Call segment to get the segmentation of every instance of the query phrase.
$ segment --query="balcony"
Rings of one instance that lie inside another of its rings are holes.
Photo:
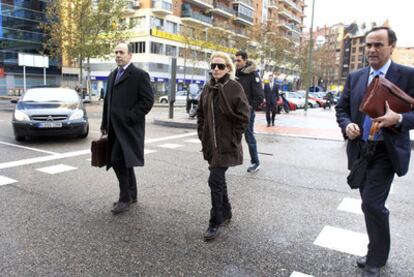
[[[293,1],[289,0],[280,0],[280,2],[285,3],[289,6],[293,8],[298,11],[298,12],[303,13],[302,9],[295,3]]]
[[[241,24],[249,26],[253,26],[253,18],[241,13],[236,11],[235,15],[236,15],[235,21]]]
[[[253,8],[253,1],[251,0],[233,0],[233,4],[242,4],[251,8]]]
[[[301,24],[302,22],[301,17],[296,16],[292,14],[291,17],[291,19],[297,23]]]
[[[277,0],[269,0],[268,4],[268,8],[271,9],[276,9],[276,10],[278,9]]]
[[[209,16],[207,16],[197,12],[187,10],[182,13],[181,20],[186,23],[191,24],[204,25],[202,26],[211,27],[212,25],[212,18]]]
[[[248,35],[247,31],[243,29],[237,29],[233,32],[235,32],[236,36],[243,37],[243,38],[247,38],[247,39],[249,38]]]
[[[214,6],[213,4],[214,8],[211,11],[224,17],[230,18],[234,16],[235,14],[235,12],[232,7],[230,7],[222,3],[215,1]]]
[[[203,9],[213,9],[213,0],[185,0],[186,3],[190,3]]]
[[[291,20],[293,15],[286,9],[282,9],[278,11],[279,16],[282,16],[289,19],[290,20]]]
[[[152,3],[152,5],[153,13],[161,15],[167,15],[172,14],[172,3],[162,0],[153,0]]]

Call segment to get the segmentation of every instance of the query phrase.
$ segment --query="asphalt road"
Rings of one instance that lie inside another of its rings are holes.
[[[307,276],[358,276],[362,271],[355,266],[355,259],[364,253],[366,236],[363,218],[358,207],[359,194],[346,186],[346,169],[345,146],[344,142],[279,137],[270,135],[257,135],[262,168],[254,175],[246,172],[249,161],[247,148],[245,144],[245,165],[229,169],[227,175],[230,200],[233,207],[233,221],[226,227],[222,228],[220,237],[208,244],[203,241],[202,236],[208,224],[210,204],[207,163],[203,161],[195,131],[152,125],[152,118],[167,110],[155,107],[148,116],[146,135],[146,166],[135,169],[138,182],[138,203],[123,215],[113,216],[110,211],[112,202],[117,199],[118,189],[114,172],[90,167],[88,150],[92,139],[99,137],[100,111],[90,111],[90,135],[87,139],[69,138],[52,138],[36,139],[21,143],[15,142],[10,122],[12,111],[6,100],[0,102],[0,276]],[[414,170],[406,176],[396,179],[388,203],[391,212],[392,248],[388,265],[382,270],[382,276],[414,277],[413,233],[414,221],[412,181]]]

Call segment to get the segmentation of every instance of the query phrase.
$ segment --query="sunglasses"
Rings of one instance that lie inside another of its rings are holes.
[[[219,70],[223,70],[227,67],[226,66],[225,64],[213,63],[211,64],[210,65],[211,70],[214,70],[217,66]]]

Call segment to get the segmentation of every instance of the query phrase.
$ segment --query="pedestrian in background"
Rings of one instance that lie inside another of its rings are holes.
[[[395,173],[399,176],[405,175],[408,170],[411,150],[409,130],[414,128],[414,111],[402,114],[395,113],[388,106],[384,116],[373,119],[359,111],[360,104],[368,85],[375,76],[388,79],[404,91],[414,97],[414,69],[392,62],[390,58],[396,44],[397,38],[395,33],[389,27],[375,27],[366,34],[365,40],[366,50],[369,66],[352,73],[348,77],[342,94],[338,103],[335,108],[337,121],[342,130],[344,138],[348,140],[347,150],[348,160],[348,168],[350,169],[355,161],[361,156],[361,149],[366,147],[367,140],[371,127],[372,121],[379,122],[380,132],[373,157],[369,161],[365,181],[360,185],[359,189],[362,201],[362,208],[369,240],[367,255],[357,260],[357,266],[364,268],[363,277],[375,277],[380,276],[380,268],[386,264],[389,255],[390,245],[389,211],[385,205]],[[394,125],[393,129],[387,128]]]
[[[247,171],[251,173],[258,171],[260,167],[260,163],[258,155],[257,144],[254,134],[255,108],[256,110],[261,103],[262,103],[264,98],[263,93],[262,83],[255,64],[253,61],[248,60],[248,54],[244,51],[238,51],[235,55],[235,63],[237,68],[236,75],[236,79],[242,86],[249,102],[250,108],[249,124],[245,132],[245,138],[248,145],[250,155],[251,159],[251,164],[248,168]]]
[[[198,132],[199,139],[201,140],[204,159],[208,161],[210,173],[208,181],[211,192],[211,198],[212,206],[210,214],[209,226],[204,235],[205,241],[215,239],[219,233],[219,227],[224,223],[228,223],[232,217],[232,212],[227,190],[227,186],[225,177],[225,173],[228,167],[243,164],[243,154],[241,142],[243,133],[248,124],[249,108],[247,99],[240,84],[234,80],[234,66],[230,58],[227,54],[220,52],[216,52],[211,55],[210,65],[212,76],[211,80],[205,85],[199,101],[197,116]]]
[[[132,57],[132,51],[126,43],[121,43],[116,46],[115,50],[117,69],[111,72],[108,78],[108,83],[105,96],[101,127],[101,133],[108,136],[107,153],[107,170],[112,167],[116,174],[119,184],[120,192],[118,201],[114,203],[112,213],[117,214],[128,211],[130,203],[137,203],[137,187],[134,166],[144,166],[145,115],[152,109],[154,101],[154,97],[150,82],[150,78],[147,72],[134,66],[131,61]]]
[[[273,74],[269,74],[268,78],[264,83],[264,91],[266,103],[266,115],[267,127],[274,126],[275,117],[277,112],[277,100],[279,96],[279,92],[278,87],[274,82],[273,78]]]

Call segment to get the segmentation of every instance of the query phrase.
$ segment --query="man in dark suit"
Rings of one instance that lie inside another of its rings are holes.
[[[107,156],[107,170],[113,167],[119,182],[120,193],[118,201],[114,203],[112,213],[117,214],[128,211],[130,203],[137,203],[137,187],[133,166],[144,166],[145,115],[152,109],[154,101],[154,97],[150,82],[150,78],[147,72],[134,66],[131,61],[132,57],[132,53],[127,44],[122,43],[117,45],[115,49],[116,61],[118,68],[110,73],[108,79],[107,92],[104,100],[104,104],[101,127],[102,135],[108,135]]]
[[[278,87],[274,82],[272,73],[271,75],[270,73],[268,80],[265,81],[264,86],[264,91],[266,102],[266,113],[267,127],[270,127],[270,125],[274,126],[274,123],[277,110],[277,100],[279,96],[279,92]]]
[[[347,79],[344,90],[336,107],[336,113],[337,121],[342,130],[345,139],[348,139],[347,151],[348,159],[348,169],[359,158],[361,146],[366,143],[372,122],[379,122],[380,131],[377,136],[377,146],[373,157],[368,165],[366,179],[360,186],[360,193],[362,201],[362,205],[369,241],[367,255],[357,260],[357,266],[364,268],[363,277],[380,276],[380,268],[386,264],[388,258],[390,247],[389,212],[385,204],[395,173],[399,176],[407,174],[410,157],[410,145],[409,130],[414,128],[414,112],[399,114],[393,111],[387,106],[385,115],[374,119],[370,118],[359,111],[360,104],[368,85],[375,76],[386,78],[414,97],[414,69],[397,64],[391,61],[390,57],[397,41],[395,33],[387,27],[375,27],[366,34],[366,52],[368,60],[370,66],[350,74]],[[393,130],[388,127],[395,126]]]

